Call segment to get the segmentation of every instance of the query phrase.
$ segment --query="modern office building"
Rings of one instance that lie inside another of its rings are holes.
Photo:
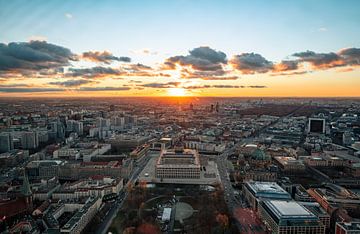
[[[243,189],[244,195],[246,199],[252,207],[253,209],[257,210],[259,202],[262,200],[291,200],[291,197],[289,193],[284,190],[281,186],[274,182],[249,181],[244,184]]]
[[[189,179],[200,179],[200,161],[198,153],[196,150],[186,149],[175,149],[173,150],[162,150],[156,164],[156,178],[168,178]]]
[[[325,234],[325,227],[318,217],[303,206],[295,201],[268,200],[266,200],[261,202],[259,208],[258,212],[260,217],[263,221],[269,230],[274,234],[285,234],[289,233],[304,234],[312,233],[313,234]]]

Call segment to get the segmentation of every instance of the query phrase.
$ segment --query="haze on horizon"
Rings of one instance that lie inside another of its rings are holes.
[[[355,0],[337,1],[287,1],[283,0],[269,1],[188,1],[184,0],[128,1],[107,0],[103,1],[66,1],[56,0],[50,1],[0,0],[0,97],[25,97],[29,96],[54,97],[62,96],[83,97],[108,96],[182,96],[307,97],[358,97],[360,88],[360,2]]]

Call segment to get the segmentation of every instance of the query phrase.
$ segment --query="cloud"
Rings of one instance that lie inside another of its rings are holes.
[[[182,83],[180,82],[171,82],[163,83],[159,83],[153,82],[155,83],[149,83],[140,85],[136,85],[139,87],[154,88],[173,88],[177,87]]]
[[[298,65],[299,63],[299,62],[295,60],[287,60],[273,65],[272,71],[275,72],[283,72],[296,70],[300,67]]]
[[[260,54],[252,53],[243,53],[239,55],[235,55],[229,62],[232,66],[235,69],[239,71],[244,74],[265,73],[271,70],[273,66],[273,63],[267,60],[262,56]]]
[[[68,19],[72,19],[73,17],[73,15],[69,13],[65,13],[64,16]]]
[[[360,65],[360,48],[347,48],[340,50],[338,53],[339,57],[340,55],[341,57],[347,65],[356,65],[354,66]]]
[[[56,82],[49,82],[48,84],[52,85],[56,85],[66,87],[75,87],[80,86],[86,84],[95,83],[95,81],[89,80],[66,80],[68,81]]]
[[[138,71],[143,71],[154,70],[151,67],[140,63],[136,63],[138,64],[131,64],[127,66],[129,67],[125,68],[126,70],[135,71],[135,72]]]
[[[255,85],[251,86],[246,86],[249,88],[261,89],[262,88],[267,88],[267,86],[259,85]]]
[[[294,71],[290,72],[286,72],[274,73],[270,74],[270,76],[286,76],[301,75],[306,74],[312,72],[310,71]]]
[[[318,30],[318,31],[323,32],[325,32],[329,30],[325,27],[320,27]]]
[[[129,87],[81,87],[80,86],[79,91],[126,91],[132,89]]]
[[[130,50],[131,53],[141,55],[157,55],[158,53],[157,51],[153,51],[149,49],[141,49],[139,50]]]
[[[11,73],[27,75],[34,73],[45,72],[48,70],[56,71],[58,69],[62,69],[62,67],[70,65],[70,61],[76,61],[78,57],[67,48],[48,43],[44,41],[31,41],[29,42],[13,43],[6,44],[0,43],[0,73],[2,74]]]
[[[307,62],[311,64],[314,70],[315,69],[327,69],[340,66],[344,66],[345,64],[342,58],[337,54],[333,52],[327,53],[316,53],[312,51],[304,51],[306,52],[302,52],[294,53],[293,56],[299,58],[298,61],[301,62]]]
[[[47,41],[47,37],[38,35],[32,35],[34,36],[30,36],[28,40],[31,41]]]
[[[58,88],[19,88],[13,87],[15,88],[10,87],[8,88],[4,88],[0,87],[0,92],[9,93],[31,93],[48,92],[59,92],[64,91],[64,89]]]
[[[137,64],[137,69],[134,69],[134,67],[123,67],[107,67],[99,66],[87,68],[69,68],[67,73],[65,73],[65,77],[73,77],[94,78],[102,78],[109,77],[113,78],[134,77],[169,77],[171,75],[159,72],[154,72],[151,67],[139,69],[139,64]],[[144,65],[141,66],[145,67]]]
[[[92,78],[96,78],[110,76],[114,75],[115,76],[119,76],[124,74],[125,73],[116,68],[109,67],[95,66],[97,67],[85,68],[69,68],[68,72],[65,75],[69,77],[79,77]]]
[[[164,64],[164,68],[172,70],[175,69],[177,64],[182,66],[186,66],[190,67],[195,70],[202,71],[211,71],[222,70],[222,64],[226,64],[226,54],[220,51],[215,51],[209,47],[205,46],[203,47],[199,47],[189,51],[189,55],[185,56],[174,56],[167,59]]]
[[[206,89],[210,88],[225,89],[234,89],[251,88],[267,88],[267,86],[257,85],[252,86],[236,85],[200,85],[196,86],[186,86],[182,88],[189,89]]]
[[[101,51],[88,51],[90,52],[85,52],[82,54],[82,58],[89,61],[102,63],[109,64],[113,61],[127,62],[131,62],[131,58],[127,57],[117,57],[115,56],[111,53],[107,51],[99,52]]]

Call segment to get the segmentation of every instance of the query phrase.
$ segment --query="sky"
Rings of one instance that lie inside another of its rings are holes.
[[[242,1],[220,0],[216,1],[166,0],[121,1],[115,0],[92,1],[88,0],[31,0],[0,0],[0,96],[205,96],[226,96],[333,97],[360,96],[360,1],[311,0],[293,1],[280,0],[268,1],[264,0]]]

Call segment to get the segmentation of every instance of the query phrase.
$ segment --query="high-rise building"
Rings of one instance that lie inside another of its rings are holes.
[[[34,149],[38,147],[39,145],[38,134],[39,133],[30,131],[28,132],[23,132],[21,135],[21,145],[23,149]]]
[[[12,138],[11,133],[5,132],[1,133],[0,134],[0,153],[8,152],[14,149],[13,139]]]
[[[309,118],[308,127],[308,132],[311,133],[324,134],[325,132],[325,119],[317,118]]]

